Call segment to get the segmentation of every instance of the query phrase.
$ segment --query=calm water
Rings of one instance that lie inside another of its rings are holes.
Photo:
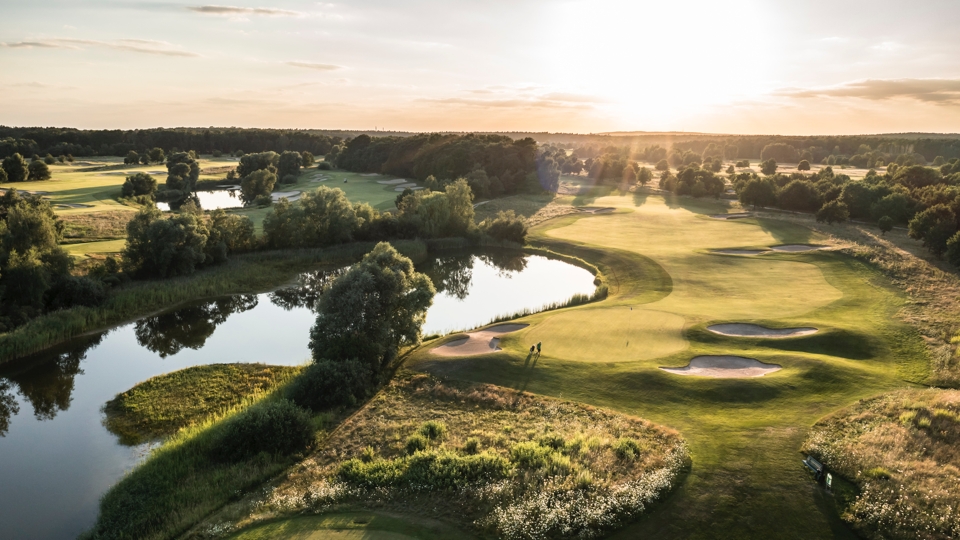
[[[301,275],[299,286],[259,295],[241,295],[202,303],[141,320],[70,344],[62,350],[0,366],[0,538],[34,539],[73,538],[95,522],[99,497],[146,454],[148,446],[124,447],[103,425],[101,407],[118,393],[152,376],[200,364],[243,362],[295,365],[309,360],[308,335],[316,315],[311,310],[324,283],[335,278],[339,271],[319,271]],[[444,256],[420,266],[436,283],[439,292],[427,316],[424,334],[478,326],[501,314],[564,300],[573,295],[593,293],[592,274],[582,269],[542,257],[488,252]]]
[[[194,193],[199,200],[201,207],[205,210],[236,208],[242,207],[243,203],[239,196],[240,192],[239,189],[221,189],[223,190],[205,191],[196,191]],[[170,211],[169,203],[159,202],[155,204],[161,211]]]

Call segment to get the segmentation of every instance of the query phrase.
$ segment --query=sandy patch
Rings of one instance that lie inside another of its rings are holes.
[[[576,210],[580,212],[593,214],[608,213],[613,212],[615,209],[611,207],[577,207]]]
[[[756,250],[734,249],[719,249],[717,250],[712,250],[712,253],[721,254],[733,255],[750,256],[754,256],[769,252],[769,250]]]
[[[430,352],[442,356],[464,356],[485,354],[500,351],[499,343],[501,335],[520,330],[528,326],[527,324],[499,324],[480,330],[467,333],[465,337],[454,340],[435,348]]]
[[[58,203],[54,205],[54,208],[65,208],[70,209],[89,208],[94,207],[91,205],[75,203]]]
[[[423,189],[421,188],[417,188],[416,184],[404,184],[394,187],[394,191],[398,192],[402,192],[407,189],[409,189],[413,191],[419,189]]]
[[[297,191],[285,191],[283,192],[275,192],[271,193],[272,200],[275,202],[279,201],[282,198],[286,198],[292,202],[298,200],[301,196],[303,192]]]
[[[810,245],[802,244],[787,244],[789,245],[772,246],[771,249],[778,252],[801,252],[817,250],[823,249],[825,246]]]
[[[687,366],[679,368],[671,368],[663,367],[659,369],[678,375],[689,375],[716,378],[742,378],[759,377],[783,369],[780,365],[764,363],[754,359],[736,356],[698,356],[693,358]]]
[[[743,212],[741,213],[735,213],[723,214],[711,215],[710,217],[714,219],[726,220],[747,218],[752,216],[752,214],[748,212]]]
[[[390,180],[383,180],[377,181],[377,183],[387,185],[392,185],[408,183],[408,181],[404,179],[392,179]]]
[[[365,173],[367,174],[362,174],[359,176],[368,177],[380,176],[381,175],[377,173]]]
[[[787,338],[808,335],[818,332],[818,328],[808,327],[801,327],[777,329],[769,328],[758,325],[742,323],[727,323],[708,326],[707,330],[720,335],[738,337],[757,337],[778,339],[779,338]]]

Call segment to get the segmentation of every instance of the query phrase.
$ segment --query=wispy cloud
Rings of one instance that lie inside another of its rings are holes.
[[[342,66],[331,64],[296,61],[289,61],[284,63],[290,66],[321,71],[330,71],[342,69]]]
[[[111,41],[104,41],[80,39],[47,39],[32,41],[8,42],[0,43],[0,46],[8,48],[52,48],[80,50],[86,47],[97,47],[129,52],[178,57],[200,57],[197,53],[172,48],[170,43],[159,41],[136,39],[123,39]]]
[[[929,103],[950,104],[960,104],[960,79],[867,79],[869,80],[851,82],[836,86],[814,89],[783,89],[775,92],[775,95],[797,98],[833,97],[844,98],[857,98],[871,100],[883,100],[897,98],[907,98]]]
[[[303,14],[295,11],[271,8],[253,8],[234,6],[212,5],[205,5],[201,6],[187,6],[187,9],[198,13],[218,15],[253,15],[276,16],[300,16]]]

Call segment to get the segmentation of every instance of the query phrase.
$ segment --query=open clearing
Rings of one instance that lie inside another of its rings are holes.
[[[815,484],[800,463],[799,450],[811,426],[824,415],[864,398],[927,379],[931,362],[917,330],[898,319],[905,298],[879,272],[840,251],[770,251],[769,246],[828,246],[828,239],[797,223],[751,216],[735,219],[708,219],[728,212],[727,203],[636,193],[620,194],[596,186],[565,200],[571,205],[616,208],[611,214],[564,213],[562,205],[535,197],[518,197],[490,206],[490,213],[511,203],[528,215],[539,215],[549,208],[554,217],[531,228],[530,242],[597,264],[611,289],[609,298],[601,302],[528,316],[515,321],[531,326],[501,338],[502,352],[492,355],[438,357],[424,350],[416,352],[407,365],[443,376],[510,387],[616,409],[677,428],[690,443],[693,466],[684,483],[656,512],[618,533],[613,538],[856,538],[840,518],[834,498]],[[684,366],[697,356],[740,356],[783,367],[770,376],[743,378],[682,377],[661,370],[660,366]],[[708,325],[742,321],[772,328],[814,327],[828,330],[787,339],[724,336],[706,330]],[[713,250],[766,250],[762,257],[718,256]],[[543,342],[543,356],[534,362],[528,358],[530,343]]]
[[[738,378],[759,377],[783,369],[780,365],[763,363],[754,359],[737,356],[699,356],[690,360],[688,365],[680,368],[662,367],[660,369],[669,373],[686,376],[699,376],[715,378]]]

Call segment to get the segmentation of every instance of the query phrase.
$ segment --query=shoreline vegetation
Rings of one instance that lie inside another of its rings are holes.
[[[103,305],[96,307],[77,307],[44,315],[0,336],[0,364],[42,352],[84,335],[107,330],[153,314],[175,308],[186,303],[227,295],[268,292],[293,280],[300,273],[315,269],[319,266],[355,263],[374,246],[375,242],[357,242],[324,248],[276,250],[234,255],[224,264],[205,269],[189,276],[159,280],[135,281],[117,288]],[[501,242],[484,247],[519,251],[564,261],[594,273],[597,290],[588,298],[573,298],[557,305],[545,306],[535,312],[577,305],[605,298],[607,285],[599,268],[581,258],[548,249]],[[461,238],[450,238],[443,241],[397,240],[391,242],[402,254],[418,261],[432,253],[469,247],[469,241]]]

